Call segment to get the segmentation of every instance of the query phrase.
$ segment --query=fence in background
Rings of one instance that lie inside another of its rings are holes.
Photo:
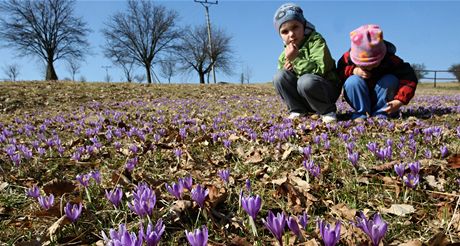
[[[427,74],[424,75],[422,79],[425,80],[432,80],[434,84],[434,87],[436,87],[437,80],[438,81],[457,81],[457,78],[453,75],[451,71],[445,70],[416,70]]]

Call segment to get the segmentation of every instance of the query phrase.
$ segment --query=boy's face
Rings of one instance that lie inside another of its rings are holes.
[[[298,48],[300,45],[303,41],[305,37],[304,32],[305,34],[305,29],[304,25],[300,22],[296,20],[291,20],[282,24],[280,28],[280,35],[285,45],[291,44],[291,43],[296,45]]]

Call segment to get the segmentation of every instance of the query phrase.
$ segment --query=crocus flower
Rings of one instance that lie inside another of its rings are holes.
[[[248,192],[251,193],[252,192],[251,183],[250,179],[246,179],[245,184],[245,186]]]
[[[406,186],[413,189],[418,185],[419,181],[419,174],[417,174],[409,173],[408,175],[403,177],[403,180]]]
[[[182,186],[190,191],[192,190],[193,180],[192,176],[189,176],[182,179],[182,178],[179,179],[179,183],[182,183]]]
[[[359,153],[357,152],[351,152],[353,153],[348,153],[348,159],[354,167],[356,167],[358,163],[359,157]]]
[[[130,159],[126,162],[125,166],[128,171],[132,171],[138,163],[138,158],[137,156],[135,157]]]
[[[419,173],[420,169],[420,162],[416,161],[417,162],[409,163],[408,165],[409,169],[410,169],[412,174],[414,174],[414,175]]]
[[[309,159],[312,152],[312,149],[310,145],[309,145],[305,147],[304,146],[302,153],[303,151],[304,158]]]
[[[67,219],[68,218],[73,222],[75,222],[78,218],[80,215],[82,211],[82,205],[81,203],[72,205],[69,203],[67,203],[64,209]]]
[[[121,201],[123,194],[122,189],[120,188],[115,188],[115,189],[108,191],[106,189],[105,193],[108,200],[116,207],[118,207]]]
[[[259,195],[258,195],[254,197],[252,196],[244,197],[243,195],[241,198],[241,204],[243,208],[252,218],[255,222],[258,213],[261,207],[261,199]]]
[[[177,184],[173,182],[171,185],[165,184],[165,186],[168,192],[172,195],[177,199],[180,200],[182,198],[183,190],[183,184],[180,182],[177,183]]]
[[[154,246],[158,245],[158,244],[163,233],[164,233],[165,227],[162,220],[160,218],[155,225],[154,228],[151,223],[149,223],[145,232],[145,234],[143,230],[142,223],[141,225],[140,232],[143,236],[143,238],[148,246]]]
[[[40,196],[40,192],[39,188],[35,185],[34,186],[27,190],[27,196],[35,198],[38,198]]]
[[[306,212],[303,212],[303,214],[298,216],[298,220],[301,226],[305,229],[306,229],[308,223],[309,217]]]
[[[339,221],[336,222],[334,230],[333,228],[332,230],[331,225],[322,220],[319,220],[318,223],[319,230],[325,246],[335,246],[340,240],[341,222]]]
[[[290,216],[287,220],[287,224],[290,229],[296,236],[300,238],[302,235],[300,230],[299,225],[295,216]]]
[[[202,229],[203,230],[197,229],[196,229],[192,232],[185,231],[185,234],[188,241],[191,246],[205,246],[207,245],[208,235],[208,229],[203,224]]]
[[[430,159],[432,158],[432,154],[431,150],[427,149],[424,151],[425,158]]]
[[[267,218],[262,220],[264,224],[276,238],[280,245],[282,245],[282,237],[286,223],[286,217],[284,213],[285,212],[279,213],[278,212],[276,217],[269,209]]]
[[[208,189],[204,189],[201,185],[198,184],[195,188],[192,189],[191,194],[193,200],[202,208],[204,208],[204,202],[209,193],[209,191]]]
[[[219,177],[226,183],[230,182],[229,181],[230,174],[230,170],[228,169],[224,169],[226,170],[219,170],[218,173]]]
[[[394,165],[394,169],[398,176],[401,178],[403,177],[405,170],[405,164],[401,163],[402,164],[396,164]]]
[[[372,242],[372,246],[378,246],[381,240],[385,235],[387,231],[387,224],[381,217],[379,213],[376,213],[373,217],[373,218],[368,220],[364,214],[364,213],[360,211],[358,217],[356,217],[356,221],[355,225],[368,235]]]
[[[76,176],[76,180],[84,187],[88,187],[90,179],[91,176],[86,174],[79,174]]]
[[[131,203],[128,203],[128,206],[133,212],[142,217],[152,214],[156,201],[156,196],[154,191],[150,189],[151,188],[146,185],[147,184],[141,183],[137,185],[135,192],[133,192],[133,199]]]
[[[449,152],[448,147],[444,145],[445,146],[441,146],[440,148],[441,158],[444,158],[448,156]]]
[[[55,195],[51,194],[47,197],[48,196],[40,196],[38,197],[38,201],[41,207],[45,209],[46,210],[50,209],[53,206],[54,202],[54,196]]]
[[[94,170],[96,171],[91,171],[90,173],[91,177],[95,180],[97,184],[100,184],[101,182],[101,178],[100,171],[98,170]]]

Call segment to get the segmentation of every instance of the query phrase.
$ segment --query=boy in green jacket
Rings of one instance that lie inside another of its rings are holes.
[[[287,105],[290,113],[289,118],[294,118],[305,115],[309,113],[316,113],[320,115],[323,121],[328,123],[336,121],[336,107],[335,103],[339,96],[341,91],[341,86],[340,81],[336,72],[335,62],[331,55],[324,38],[316,31],[314,26],[304,18],[302,9],[298,6],[292,3],[282,4],[276,12],[274,18],[274,24],[276,31],[278,31],[284,43],[284,50],[281,54],[278,61],[278,71],[273,80],[274,85],[278,93]]]

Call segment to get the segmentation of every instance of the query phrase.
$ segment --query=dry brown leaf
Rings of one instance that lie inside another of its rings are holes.
[[[447,181],[441,178],[439,178],[436,182],[436,180],[435,176],[431,175],[428,175],[423,178],[427,181],[428,185],[440,191],[444,191],[444,185],[446,182]]]
[[[449,240],[448,240],[446,235],[442,232],[439,232],[431,238],[428,242],[427,245],[430,246],[445,246],[450,245],[450,244]]]
[[[208,197],[208,201],[210,205],[211,208],[215,207],[219,204],[223,202],[227,198],[228,194],[225,188],[217,188],[216,186],[212,185],[207,185],[206,187],[209,191]]]
[[[383,171],[392,170],[394,167],[394,165],[399,163],[399,161],[390,161],[392,162],[385,163],[381,165],[371,167],[370,169],[372,170],[379,171]]]
[[[331,207],[331,213],[341,218],[343,218],[347,220],[352,221],[356,218],[355,217],[357,211],[356,209],[352,209],[347,207],[346,204],[341,203]]]
[[[289,146],[284,152],[281,158],[282,160],[286,160],[292,152],[294,149],[292,146]]]
[[[404,243],[399,244],[399,246],[421,246],[424,244],[419,240],[412,240],[408,241]]]
[[[227,245],[232,246],[251,246],[252,244],[246,240],[246,238],[241,237],[237,235],[233,235],[231,240],[229,244]]]
[[[449,168],[454,169],[459,169],[460,167],[460,154],[455,154],[451,156],[447,159],[448,165],[449,163]]]
[[[259,150],[255,150],[255,151],[250,153],[250,154],[246,159],[244,162],[244,164],[254,164],[259,163],[263,161],[263,158],[261,152]]]
[[[380,212],[383,214],[391,214],[399,216],[403,216],[414,213],[415,211],[414,207],[412,205],[404,204],[392,204],[390,208],[379,208]]]
[[[53,241],[53,238],[56,232],[60,227],[62,222],[65,220],[66,216],[64,215],[62,216],[48,228],[48,234],[49,238]]]

